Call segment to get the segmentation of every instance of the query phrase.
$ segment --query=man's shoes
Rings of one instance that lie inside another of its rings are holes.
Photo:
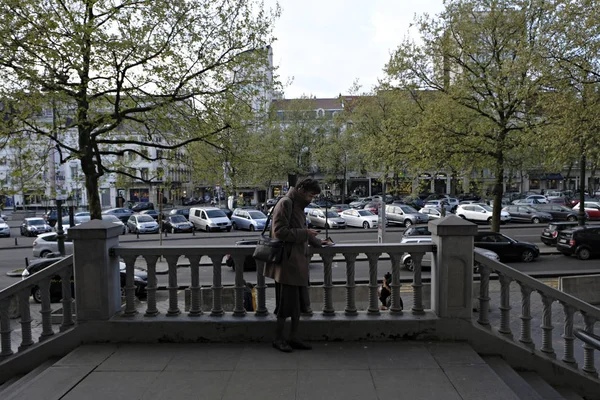
[[[303,350],[311,350],[312,346],[300,340],[296,339],[292,339],[287,342],[287,343],[292,349]]]
[[[293,351],[291,346],[284,340],[279,339],[272,342],[272,346],[280,351],[288,353]]]

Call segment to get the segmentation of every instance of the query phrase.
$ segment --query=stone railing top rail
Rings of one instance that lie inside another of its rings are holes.
[[[13,284],[10,286],[0,291],[0,300],[10,297],[17,294],[22,290],[35,284],[47,278],[57,275],[63,269],[72,267],[73,263],[73,256],[69,255],[44,269],[31,275],[26,279]]]
[[[592,316],[600,321],[600,308],[595,307],[573,296],[549,286],[530,276],[510,267],[475,252],[475,260],[496,271],[518,282],[522,285],[530,288],[540,293],[543,293],[549,297],[562,303],[568,304],[580,311]]]

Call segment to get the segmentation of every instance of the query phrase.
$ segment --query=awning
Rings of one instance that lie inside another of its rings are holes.
[[[561,173],[556,173],[552,174],[546,174],[546,177],[544,177],[548,180],[562,180],[564,179]]]

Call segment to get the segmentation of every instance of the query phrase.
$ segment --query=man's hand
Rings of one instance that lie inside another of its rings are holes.
[[[320,231],[312,229],[308,229],[308,236],[311,237],[316,237],[319,233]]]

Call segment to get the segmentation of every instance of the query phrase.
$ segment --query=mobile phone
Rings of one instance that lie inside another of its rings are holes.
[[[314,230],[318,233],[322,232],[321,231],[321,230],[316,229],[318,230]]]

